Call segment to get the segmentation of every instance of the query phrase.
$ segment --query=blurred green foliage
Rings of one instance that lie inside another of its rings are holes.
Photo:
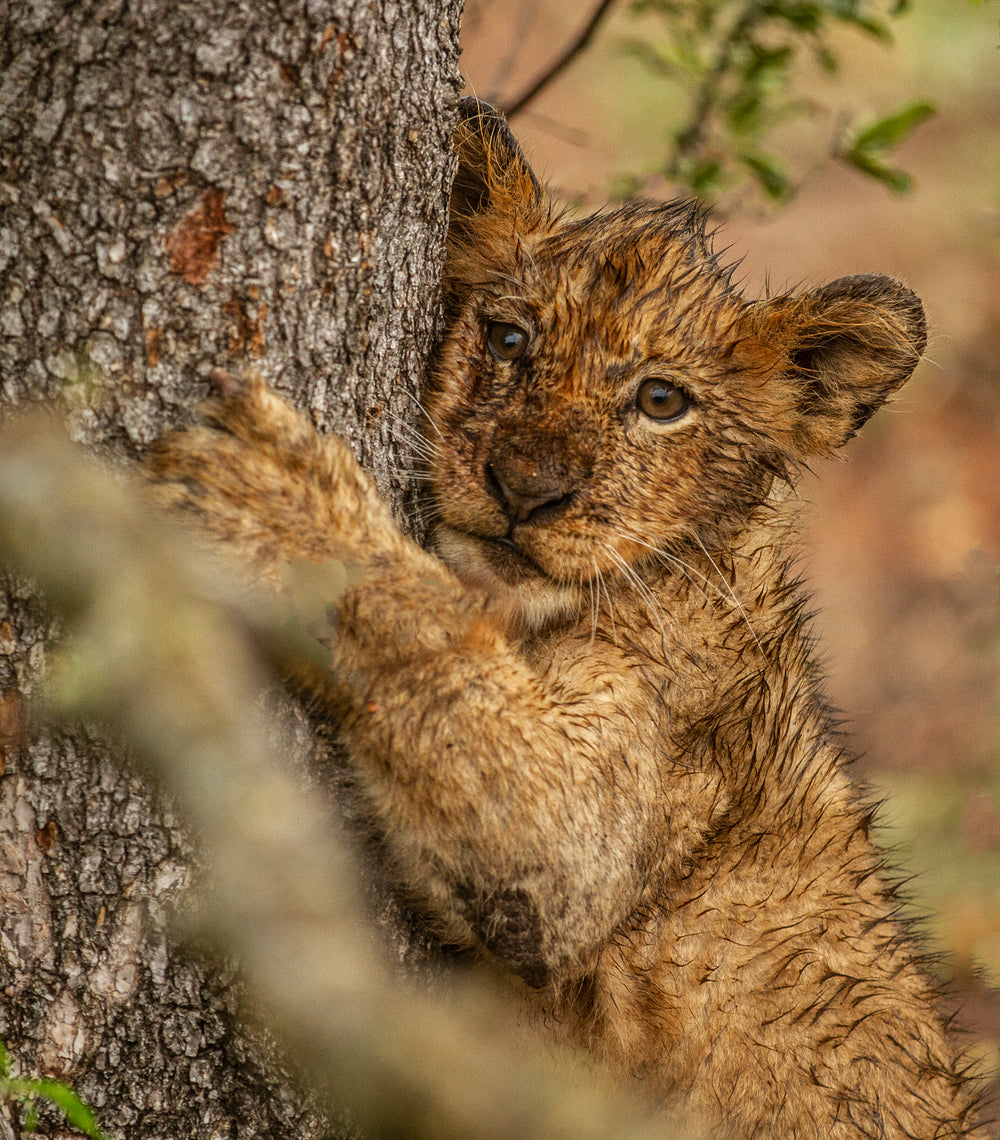
[[[980,971],[989,986],[1000,987],[1000,852],[995,847],[999,785],[994,780],[992,792],[983,790],[981,778],[945,779],[927,773],[874,772],[880,790],[888,794],[883,809],[880,841],[895,852],[894,858],[913,879],[910,911],[924,923],[932,937],[932,947],[944,955],[947,975],[965,980]]]
[[[709,199],[749,176],[768,200],[781,201],[791,197],[802,175],[791,172],[770,137],[776,126],[812,114],[816,105],[794,93],[804,57],[809,57],[822,72],[836,72],[839,60],[832,36],[844,26],[881,41],[892,42],[891,23],[909,8],[908,0],[677,0],[632,0],[630,11],[634,17],[655,17],[661,33],[628,38],[625,48],[656,75],[675,84],[688,101],[681,124],[673,129],[661,170],[669,180]],[[882,119],[836,131],[822,157],[827,153],[900,193],[910,188],[910,178],[891,163],[892,154],[914,128],[934,113],[930,102],[920,101],[896,110]]]

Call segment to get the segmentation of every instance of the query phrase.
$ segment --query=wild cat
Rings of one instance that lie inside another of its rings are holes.
[[[400,883],[446,939],[502,962],[538,1019],[656,1097],[678,1099],[734,1137],[985,1137],[975,1119],[976,1091],[948,1032],[869,830],[872,813],[845,773],[841,739],[834,734],[804,610],[809,601],[791,564],[795,479],[805,463],[839,449],[911,374],[926,343],[922,305],[903,284],[883,276],[852,276],[795,296],[744,299],[713,252],[702,212],[691,204],[641,202],[574,221],[558,212],[496,111],[466,100],[456,138],[459,163],[443,288],[449,330],[426,390],[426,463],[435,519],[432,553],[406,539],[342,441],[325,437],[258,380],[247,380],[204,408],[200,425],[165,438],[149,460],[159,497],[240,554],[251,574],[273,582],[285,561],[348,558],[366,572],[338,601],[332,677],[319,696],[336,722]]]

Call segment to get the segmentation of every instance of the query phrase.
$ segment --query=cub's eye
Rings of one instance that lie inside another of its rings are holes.
[[[652,378],[644,381],[639,387],[636,398],[636,405],[643,414],[652,419],[663,422],[678,419],[687,411],[691,404],[691,399],[684,391],[666,380],[657,378]]]
[[[489,349],[493,356],[502,361],[513,361],[519,358],[525,353],[528,343],[528,333],[523,329],[515,324],[497,321],[489,323],[487,327],[487,340]]]

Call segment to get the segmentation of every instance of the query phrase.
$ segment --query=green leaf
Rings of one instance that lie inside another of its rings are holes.
[[[609,187],[609,196],[612,200],[625,202],[634,200],[641,191],[642,181],[636,174],[620,173],[612,177]]]
[[[668,56],[667,50],[637,39],[629,39],[622,42],[622,50],[625,55],[635,59],[655,74],[673,78],[678,75],[681,69],[677,61]]]
[[[909,192],[912,188],[912,178],[902,170],[888,166],[872,153],[853,149],[841,154],[841,158],[856,169],[886,184],[896,193],[901,194]]]
[[[776,201],[785,197],[788,191],[788,179],[786,174],[775,159],[770,156],[762,154],[740,155],[740,160],[754,175],[768,197]]]
[[[92,1112],[74,1092],[58,1082],[43,1079],[33,1082],[38,1094],[45,1097],[61,1109],[70,1124],[94,1140],[105,1140]]]
[[[887,25],[882,22],[869,17],[857,16],[844,17],[844,21],[868,33],[878,39],[888,42],[892,40],[891,32]]]
[[[744,80],[748,82],[759,82],[763,79],[788,68],[794,55],[792,47],[784,45],[773,49],[769,49],[757,44],[750,44],[746,62],[742,70]]]
[[[688,72],[696,75],[706,71],[707,65],[703,58],[701,45],[696,37],[683,28],[675,28],[672,37],[675,57],[678,65]]]
[[[7,1078],[10,1074],[10,1065],[8,1052],[4,1041],[0,1038],[0,1077]]]
[[[816,43],[814,46],[814,55],[819,65],[824,72],[829,75],[837,73],[839,66],[839,61],[835,53],[822,43]]]
[[[833,0],[829,4],[833,16],[843,22],[854,26],[880,39],[891,40],[891,34],[887,25],[881,20],[876,18],[869,10],[871,5],[853,0]],[[894,11],[889,14],[894,15]]]
[[[676,17],[682,5],[672,0],[632,0],[631,11],[637,14],[643,14],[648,11]]]
[[[818,31],[822,23],[823,16],[822,5],[814,3],[803,2],[774,4],[770,6],[774,16],[784,20],[799,31],[807,33],[814,33]]]
[[[916,126],[935,114],[935,107],[927,102],[922,101],[913,104],[885,118],[872,123],[857,134],[854,139],[851,150],[864,152],[888,150],[900,144]]]
[[[713,159],[682,157],[678,162],[674,176],[677,180],[686,185],[697,195],[710,198],[719,192],[722,187],[723,175],[721,164]]]
[[[763,126],[762,103],[761,97],[753,92],[747,92],[743,97],[726,108],[726,117],[730,130],[736,135],[751,135],[760,133]]]

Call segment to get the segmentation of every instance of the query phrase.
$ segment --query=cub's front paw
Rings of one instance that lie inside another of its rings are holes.
[[[221,368],[212,372],[212,381],[219,395],[204,402],[197,409],[198,419],[194,426],[167,434],[149,451],[145,466],[151,480],[163,490],[177,483],[193,488],[203,480],[207,486],[224,470],[242,469],[249,474],[261,460],[273,459],[275,452],[283,452],[286,456],[309,450],[316,442],[315,430],[288,403],[272,392],[256,372],[239,379]],[[230,490],[238,495],[239,491],[221,486],[217,490]],[[182,500],[173,505],[184,505]]]
[[[275,581],[281,564],[295,560],[319,560],[339,552],[330,525],[332,468],[337,467],[348,473],[357,467],[339,440],[321,440],[307,420],[253,374],[241,380],[218,369],[212,376],[220,395],[199,407],[199,422],[186,429],[168,434],[151,449],[144,467],[155,500],[222,542],[238,558],[250,563],[262,577]]]
[[[289,454],[308,450],[316,445],[318,438],[312,425],[284,399],[272,391],[257,372],[251,370],[240,377],[217,367],[209,376],[218,394],[201,405],[198,411],[203,422],[255,446],[278,448]]]

